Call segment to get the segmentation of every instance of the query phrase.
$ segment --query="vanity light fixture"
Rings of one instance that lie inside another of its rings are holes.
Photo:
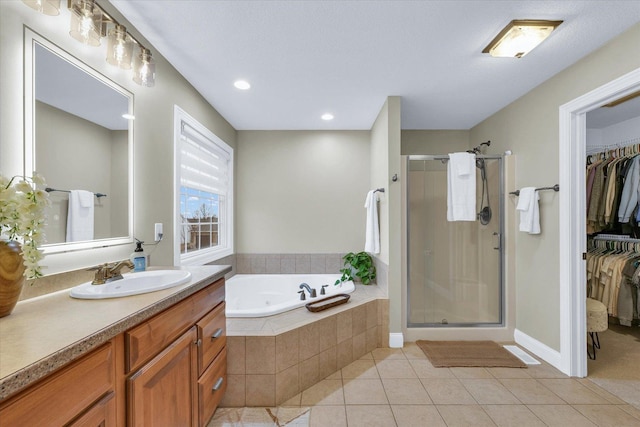
[[[329,121],[334,119],[334,115],[330,113],[326,113],[321,116],[321,118],[322,120]]]
[[[102,10],[97,6],[93,0],[72,0],[70,6],[71,11],[70,28],[69,34],[75,39],[85,44],[92,46],[99,46],[102,33]]]
[[[155,65],[150,50],[146,48],[120,24],[112,17],[94,0],[67,0],[67,6],[71,13],[70,28],[69,34],[75,39],[85,44],[99,47],[102,37],[108,37],[108,41],[106,61],[110,64],[125,69],[131,69],[133,60],[133,81],[143,86],[152,87],[155,83]],[[36,10],[49,15],[59,15],[60,0],[21,0],[28,6]],[[140,55],[133,56],[134,43],[140,49]],[[113,26],[107,34],[107,29],[109,25]]]
[[[133,48],[133,43],[131,38],[126,31],[125,27],[119,24],[115,24],[108,34],[107,54],[106,61],[110,64],[118,67],[122,69],[131,69],[131,64]]]
[[[142,86],[151,87],[155,85],[155,63],[149,50],[141,46],[140,50],[140,54],[134,58],[133,81]]]
[[[69,34],[75,39],[85,44],[99,47],[102,37],[108,37],[108,41],[106,61],[110,64],[125,69],[129,69],[134,68],[133,81],[143,86],[152,87],[155,83],[155,64],[150,50],[146,48],[132,35],[112,17],[94,0],[67,0],[67,6],[71,13],[70,28]],[[59,15],[60,0],[21,0],[28,6],[36,10],[49,15]],[[140,54],[133,56],[134,43],[139,48]],[[107,34],[108,26],[112,27]]]
[[[494,57],[512,57],[521,58],[547,38],[555,28],[559,26],[563,21],[559,20],[555,21],[543,20],[513,20],[500,32],[481,53],[488,53]]]
[[[55,16],[59,15],[60,11],[60,0],[22,0],[25,4],[33,9],[46,15]]]

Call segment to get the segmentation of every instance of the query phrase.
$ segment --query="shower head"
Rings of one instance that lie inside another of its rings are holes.
[[[491,142],[490,140],[486,142],[484,142],[482,143],[470,150],[465,151],[472,154],[481,154],[481,150],[483,145],[490,146]]]

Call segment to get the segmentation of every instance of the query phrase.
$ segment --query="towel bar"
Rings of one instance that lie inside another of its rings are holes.
[[[559,189],[559,184],[555,184],[554,186],[548,187],[535,188],[536,191],[547,190],[553,190],[556,192],[558,192],[560,188]],[[518,196],[520,195],[520,190],[516,190],[509,193],[510,194],[512,194]]]
[[[45,191],[49,193],[50,192],[63,192],[70,193],[70,190],[63,190],[55,189],[50,187],[46,187],[48,188],[45,188]],[[94,195],[98,198],[105,197],[108,195],[101,193],[94,193]]]

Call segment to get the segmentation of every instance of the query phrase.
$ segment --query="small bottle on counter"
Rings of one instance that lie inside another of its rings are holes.
[[[134,266],[133,272],[138,272],[145,271],[147,262],[147,256],[142,246],[144,242],[140,241],[141,240],[136,239],[136,247],[133,253],[131,254],[130,259]]]

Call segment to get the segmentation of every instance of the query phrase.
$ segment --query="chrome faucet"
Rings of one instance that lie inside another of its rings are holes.
[[[113,264],[106,263],[102,265],[94,267],[90,269],[91,271],[96,270],[93,282],[92,280],[92,285],[101,285],[113,281],[123,279],[121,272],[121,269],[125,266],[132,270],[134,266],[132,262],[128,260],[124,260]]]
[[[310,288],[310,287],[307,283],[303,283],[298,287],[301,289],[305,289],[308,291],[311,298],[315,298],[317,296],[315,288]]]

